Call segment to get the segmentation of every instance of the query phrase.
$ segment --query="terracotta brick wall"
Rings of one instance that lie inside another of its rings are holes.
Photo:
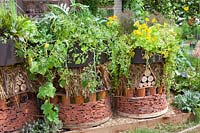
[[[166,97],[163,93],[163,95],[157,94],[157,95],[142,97],[142,98],[124,97],[116,97],[116,107],[117,111],[129,114],[147,114],[156,113],[163,110],[167,108],[167,104]]]
[[[17,104],[15,105],[4,107],[2,107],[2,104],[0,104],[0,132],[10,132],[15,131],[21,129],[22,129],[23,125],[24,127],[26,123],[31,122],[37,118],[35,117],[39,114],[39,110],[36,105],[35,97],[29,98],[26,102]]]
[[[94,124],[101,124],[101,122],[106,122],[103,120],[110,117],[112,113],[111,111],[110,98],[106,98],[108,99],[102,99],[98,101],[94,102],[90,102],[81,104],[80,105],[76,104],[64,105],[61,104],[59,105],[60,109],[59,115],[61,120],[62,120],[65,127],[70,128],[79,127],[77,128],[82,128],[83,125],[84,127],[97,126]]]

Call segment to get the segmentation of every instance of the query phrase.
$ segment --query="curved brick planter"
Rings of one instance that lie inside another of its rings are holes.
[[[116,97],[116,107],[118,114],[126,117],[135,118],[151,118],[159,116],[167,112],[168,108],[166,99],[166,95],[162,94],[155,94],[157,95],[153,95],[142,97],[126,97],[122,96]]]
[[[13,103],[9,105],[9,102],[6,106],[2,107],[3,106],[2,103],[3,103],[1,99],[0,110],[0,132],[14,132],[14,131],[22,129],[25,124],[32,121],[36,119],[36,115],[40,114],[39,113],[39,110],[36,105],[35,97],[30,95],[31,96],[27,95],[29,96],[20,96],[20,103],[16,104],[17,103]]]
[[[102,99],[95,102],[91,102],[80,104],[71,104],[67,105],[59,104],[60,110],[59,114],[60,118],[63,122],[65,128],[69,128],[71,129],[76,128],[80,128],[91,127],[96,126],[105,122],[110,118],[112,114],[111,109],[110,99],[108,96],[106,99]]]

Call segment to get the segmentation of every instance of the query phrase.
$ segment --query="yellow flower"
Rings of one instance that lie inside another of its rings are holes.
[[[149,34],[146,36],[146,40],[150,40],[151,36]]]
[[[136,21],[134,25],[134,26],[138,26],[136,27],[140,26],[140,22],[138,21]]]
[[[106,26],[110,26],[110,22],[106,22]]]
[[[109,21],[113,21],[117,19],[117,16],[115,14],[114,16],[110,16],[108,19]]]
[[[189,6],[185,6],[183,9],[187,12],[188,12],[189,8]]]
[[[152,19],[152,23],[156,23],[157,20],[154,18]]]
[[[145,21],[148,22],[149,20],[149,18],[145,18]]]
[[[133,34],[136,35],[140,36],[142,34],[139,30],[135,30],[134,29]]]
[[[147,29],[149,27],[145,24],[147,23],[144,23],[140,26],[138,27],[141,29]]]
[[[118,18],[115,14],[113,17],[114,20],[118,19]]]
[[[46,43],[44,47],[46,49],[48,49],[49,48],[49,44]]]
[[[151,33],[153,31],[151,29],[147,28],[144,30],[148,33]]]

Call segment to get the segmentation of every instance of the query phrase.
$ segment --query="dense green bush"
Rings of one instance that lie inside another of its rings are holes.
[[[199,92],[195,92],[187,90],[185,90],[183,95],[180,94],[176,96],[175,97],[174,105],[179,109],[186,112],[193,112],[193,114],[196,108],[200,108],[200,94]]]
[[[200,83],[199,80],[200,76],[199,69],[199,59],[193,56],[192,51],[193,53],[194,48],[192,48],[188,46],[183,46],[180,50],[177,57],[176,62],[177,64],[177,68],[175,72],[176,73],[174,82],[173,91],[175,91],[175,93],[182,93],[182,91],[186,90],[199,91],[200,87]]]

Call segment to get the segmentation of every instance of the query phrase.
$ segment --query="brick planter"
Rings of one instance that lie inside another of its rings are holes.
[[[116,103],[116,109],[119,115],[132,118],[150,118],[159,116],[167,112],[168,106],[167,107],[166,95],[162,94],[154,94],[156,95],[152,95],[143,97],[127,97],[121,96],[115,97]]]
[[[96,126],[101,124],[105,122],[110,118],[112,114],[111,110],[110,97],[107,96],[105,99],[100,99],[92,102],[92,101],[81,103],[83,104],[74,104],[70,103],[67,105],[68,104],[63,104],[63,102],[58,104],[60,109],[59,116],[63,123],[65,128],[73,129],[76,128],[83,128]]]
[[[36,119],[36,117],[39,113],[39,110],[36,105],[36,97],[25,93],[19,95],[20,99],[19,98],[19,103],[16,103],[10,99],[7,99],[7,103],[5,108],[5,101],[1,100],[0,103],[0,131],[3,132],[13,132],[22,129],[25,124],[32,121]],[[3,108],[2,106],[3,104]]]

